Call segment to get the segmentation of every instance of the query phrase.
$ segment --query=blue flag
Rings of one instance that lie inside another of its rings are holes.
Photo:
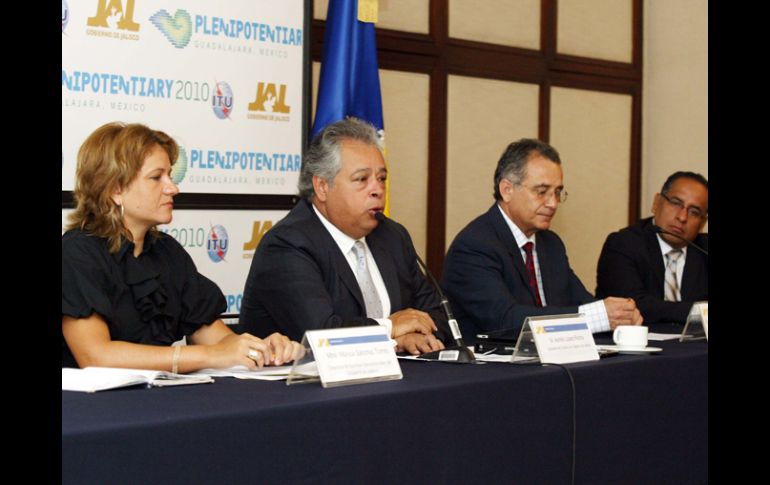
[[[378,68],[375,28],[373,23],[358,21],[358,0],[330,0],[327,15],[315,118],[311,134],[311,139],[327,125],[350,116],[367,121],[374,125],[382,137],[384,127]]]

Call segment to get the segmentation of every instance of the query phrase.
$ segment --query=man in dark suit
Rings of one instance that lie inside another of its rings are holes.
[[[347,119],[328,126],[314,138],[305,154],[298,185],[301,199],[292,211],[263,237],[254,255],[244,291],[240,317],[241,328],[253,334],[266,335],[277,329],[299,341],[306,330],[380,324],[389,328],[398,350],[415,354],[443,349],[442,339],[450,335],[435,292],[417,267],[415,250],[405,228],[388,219],[381,223],[374,216],[384,208],[387,171],[375,128],[361,120]]]
[[[619,325],[640,325],[642,319],[632,299],[611,297],[598,301],[588,292],[570,267],[563,242],[555,233],[548,230],[559,204],[566,199],[559,153],[548,144],[535,139],[522,139],[509,145],[498,162],[494,178],[496,203],[484,214],[472,221],[456,236],[446,256],[442,284],[453,306],[464,337],[472,341],[478,333],[503,333],[517,335],[526,316],[548,315],[580,312],[585,314],[590,329],[594,332],[608,331]]]
[[[708,182],[702,175],[691,172],[676,172],[667,179],[660,192],[655,195],[652,208],[653,217],[644,219],[627,228],[609,235],[605,242],[597,265],[597,296],[612,294],[634,298],[647,323],[669,322],[684,323],[694,301],[708,300],[708,256],[690,243],[708,251],[708,234],[699,234],[706,222],[708,215]]]

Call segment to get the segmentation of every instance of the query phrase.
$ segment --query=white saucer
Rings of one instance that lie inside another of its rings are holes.
[[[661,352],[663,348],[655,347],[622,347],[615,345],[601,345],[598,347],[604,348],[608,350],[613,350],[619,353],[624,354],[637,354],[637,355],[650,353]]]

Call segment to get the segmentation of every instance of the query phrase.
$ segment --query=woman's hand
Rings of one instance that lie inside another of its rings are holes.
[[[242,335],[232,334],[228,335],[222,338],[218,343],[208,346],[210,358],[210,363],[209,367],[218,368],[226,368],[238,365],[242,365],[252,370],[268,365],[271,361],[272,350],[266,341],[247,333]]]

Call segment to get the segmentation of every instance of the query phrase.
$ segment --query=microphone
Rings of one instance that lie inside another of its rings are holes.
[[[658,226],[653,223],[654,232],[658,233],[670,235],[683,241],[688,245],[693,247],[708,257],[708,251],[707,251],[698,245],[691,241],[690,241],[683,237],[674,233],[665,230]]]
[[[440,298],[440,304],[444,312],[453,337],[456,345],[442,350],[420,354],[418,357],[422,359],[436,360],[461,363],[472,363],[476,361],[474,354],[464,343],[458,324],[454,317],[447,299],[434,277],[418,254],[415,251],[416,260],[431,283]],[[376,211],[375,218],[381,223],[385,223],[388,219],[382,212]]]

